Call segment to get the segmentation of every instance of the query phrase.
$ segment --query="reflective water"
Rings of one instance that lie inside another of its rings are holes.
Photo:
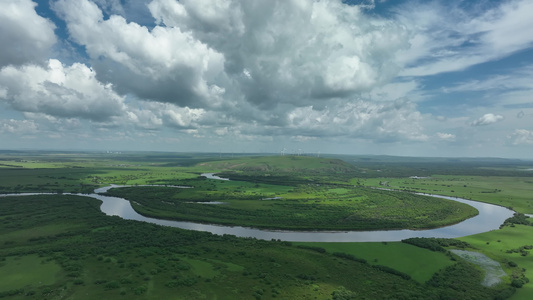
[[[431,195],[431,196],[449,199],[468,204],[474,207],[479,211],[479,215],[454,225],[430,230],[392,230],[370,231],[333,231],[307,232],[264,230],[235,226],[228,226],[164,220],[145,217],[135,212],[127,200],[120,198],[93,194],[88,196],[104,201],[100,209],[108,215],[116,215],[126,219],[137,220],[167,226],[175,227],[192,230],[205,231],[220,235],[229,234],[241,237],[252,237],[266,240],[277,239],[287,241],[341,242],[399,241],[411,237],[433,237],[452,238],[465,236],[497,229],[508,218],[512,216],[514,212],[504,207],[459,198]],[[94,190],[98,193],[105,192],[109,187]]]
[[[251,237],[266,240],[276,239],[287,241],[332,242],[363,242],[398,241],[413,237],[430,237],[455,238],[495,230],[508,218],[515,212],[504,207],[458,198],[433,195],[428,196],[444,198],[468,204],[474,207],[479,211],[479,215],[454,225],[435,229],[423,230],[392,230],[370,231],[331,231],[309,232],[264,230],[235,226],[226,226],[188,222],[163,220],[146,217],[139,214],[133,210],[129,201],[121,198],[98,195],[111,188],[121,186],[110,186],[95,190],[95,194],[80,194],[80,196],[88,196],[102,201],[101,211],[108,215],[118,216],[125,219],[139,221],[191,230],[205,231],[220,235],[227,234],[243,237]]]
[[[224,178],[214,175],[214,173],[202,173],[201,176],[203,176],[207,178],[208,179],[225,180],[225,181],[229,180],[228,178]]]

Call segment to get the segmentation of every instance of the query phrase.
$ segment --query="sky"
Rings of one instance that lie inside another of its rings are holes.
[[[378,0],[343,1],[339,0],[157,0],[0,0],[0,149],[207,152],[235,153],[366,154],[413,156],[533,158],[533,0],[436,0],[432,1]]]

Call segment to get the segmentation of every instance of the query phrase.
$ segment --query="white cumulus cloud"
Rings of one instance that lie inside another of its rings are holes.
[[[427,139],[421,124],[423,118],[413,103],[400,101],[380,103],[359,100],[348,103],[339,103],[323,109],[315,109],[311,106],[295,108],[288,113],[286,122],[278,129],[273,125],[272,130],[287,135],[315,137],[371,138],[378,141],[387,142],[400,140],[423,141]]]
[[[19,120],[9,119],[0,120],[0,133],[24,134],[32,134],[38,132],[38,126],[34,121],[30,120]]]
[[[509,137],[514,145],[529,145],[533,144],[533,131],[528,130],[524,129],[516,129]]]
[[[224,58],[221,54],[194,38],[190,33],[178,27],[165,27],[159,26],[149,29],[132,22],[128,23],[122,16],[113,15],[105,21],[101,11],[95,4],[86,0],[76,1],[60,0],[55,5],[56,11],[65,19],[70,34],[77,43],[85,46],[101,81],[113,83],[115,89],[122,94],[132,93],[143,99],[153,100],[194,107],[211,106],[219,101],[225,89],[214,84],[214,79],[219,76],[223,68]]]
[[[533,71],[527,54],[533,45],[532,1],[528,0],[482,1],[362,1],[322,0],[146,0],[133,1],[111,0],[54,0],[50,1],[0,0],[0,133],[15,146],[17,131],[30,138],[53,137],[67,145],[76,140],[95,148],[89,141],[99,141],[104,145],[129,141],[132,145],[147,148],[178,141],[184,148],[206,150],[206,144],[228,149],[239,144],[262,144],[261,151],[269,151],[271,142],[313,144],[317,146],[323,141],[334,151],[352,151],[349,145],[362,144],[379,151],[417,150],[442,148],[442,153],[460,154],[452,147],[467,146],[471,149],[489,144],[492,152],[497,144],[523,151],[531,139],[529,128]],[[445,72],[457,72],[456,76],[432,76]],[[482,72],[470,67],[484,63]]]
[[[244,100],[264,108],[272,107],[279,103],[288,103],[298,106],[306,106],[311,102],[348,96],[367,91],[388,81],[400,70],[395,61],[395,53],[400,49],[408,47],[406,32],[400,24],[364,14],[360,7],[346,5],[339,1],[248,1],[154,0],[148,6],[158,25],[150,29],[114,15],[105,21],[99,7],[86,0],[78,1],[60,0],[54,8],[66,22],[71,36],[78,43],[86,47],[101,81],[113,83],[114,89],[123,94],[132,93],[141,98],[196,108],[219,106],[223,102]]]
[[[52,116],[69,118],[76,117],[97,121],[104,121],[114,116],[122,115],[124,111],[123,98],[115,94],[110,85],[105,85],[96,80],[94,71],[83,64],[77,63],[70,66],[64,66],[59,60],[49,59],[47,67],[32,65],[26,65],[21,67],[7,66],[0,70],[0,89],[4,91],[0,96],[0,100],[5,101],[15,109],[23,112],[44,113]]]
[[[443,140],[454,140],[456,137],[456,135],[448,133],[437,132],[436,136],[440,139]]]
[[[483,115],[483,116],[476,120],[471,123],[471,126],[482,126],[491,124],[499,122],[503,120],[505,118],[504,117],[500,115],[496,115],[491,113],[490,113]]]
[[[37,4],[29,0],[2,0],[0,3],[0,43],[1,47],[0,54],[0,68],[7,65],[21,65],[30,62],[39,62],[47,57],[51,47],[56,43],[56,37],[54,33],[55,25],[50,21],[38,15],[35,11],[35,7]]]

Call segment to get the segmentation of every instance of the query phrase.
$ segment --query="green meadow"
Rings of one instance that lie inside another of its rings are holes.
[[[507,280],[512,280],[513,273],[517,273],[521,269],[525,269],[525,276],[530,279],[533,279],[533,260],[530,253],[533,248],[533,226],[517,225],[506,226],[501,229],[471,236],[464,237],[459,239],[467,242],[480,250],[479,251],[492,258],[503,263],[505,265],[509,266],[510,263],[515,263],[516,267],[506,270],[511,278]],[[530,284],[525,284],[522,288],[518,289],[516,293],[512,298],[518,300],[529,300],[533,294],[533,286]],[[531,246],[530,249],[519,249],[524,246]]]
[[[533,213],[533,203],[532,199],[533,191],[533,177],[529,177],[475,176],[433,175],[431,177],[414,179],[410,178],[377,178],[358,180],[363,185],[396,189],[458,197],[494,204],[507,207],[512,207],[515,211],[523,213]]]
[[[421,283],[425,283],[439,270],[452,265],[454,262],[449,257],[442,253],[429,251],[412,245],[399,242],[379,242],[357,243],[318,243],[312,242],[310,243],[296,243],[294,244],[324,248],[327,252],[336,253],[334,252],[346,253],[366,260],[369,264],[376,265],[383,265],[410,275],[415,280]]]
[[[13,256],[5,258],[0,262],[0,278],[3,278],[0,282],[0,293],[10,290],[36,287],[42,285],[47,285],[54,284],[58,278],[57,277],[61,272],[61,267],[56,262],[42,258],[36,255],[27,255],[23,256]]]

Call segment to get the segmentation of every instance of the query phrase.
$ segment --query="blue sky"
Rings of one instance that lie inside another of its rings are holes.
[[[153,0],[149,1],[89,0],[1,0],[0,5],[0,104],[0,149],[117,150],[244,152],[277,153],[281,151],[311,153],[380,154],[411,156],[447,156],[533,158],[533,25],[531,0],[499,1],[411,1],[269,0],[247,1],[225,0]]]

